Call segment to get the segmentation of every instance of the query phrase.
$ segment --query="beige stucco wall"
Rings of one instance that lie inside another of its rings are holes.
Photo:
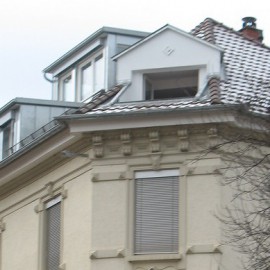
[[[222,256],[217,248],[221,241],[220,222],[213,216],[221,203],[221,192],[219,181],[221,175],[217,172],[221,161],[218,156],[203,157],[197,162],[193,162],[198,157],[199,144],[208,141],[207,129],[199,129],[191,135],[179,140],[179,127],[161,128],[157,140],[153,141],[149,140],[150,129],[139,130],[131,133],[131,140],[125,144],[125,152],[120,137],[122,132],[102,133],[103,140],[101,145],[96,146],[92,144],[89,152],[89,158],[83,157],[68,160],[50,172],[40,177],[1,200],[0,205],[0,220],[6,225],[0,234],[1,247],[0,266],[1,270],[37,269],[42,270],[42,218],[45,201],[59,193],[62,197],[62,232],[61,269],[72,270],[83,269],[128,269],[147,270],[151,268],[160,269],[186,269],[190,270],[205,269],[217,269]],[[147,255],[134,256],[132,252],[132,246],[134,203],[133,199],[134,187],[134,172],[138,170],[156,170],[176,167],[180,172],[180,191],[179,254]],[[91,142],[91,133],[88,140]]]
[[[1,269],[26,269],[33,270],[37,269],[38,259],[38,236],[39,220],[37,216],[33,211],[34,201],[20,208],[6,216],[5,219],[6,228],[1,238],[1,252],[2,262]]]

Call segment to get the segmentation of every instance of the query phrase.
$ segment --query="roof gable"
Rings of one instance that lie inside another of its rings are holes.
[[[159,35],[168,30],[170,30],[180,35],[190,39],[196,42],[200,43],[217,50],[222,51],[222,48],[201,39],[182,30],[171,25],[167,24],[149,35],[143,39],[134,44],[124,51],[118,54],[113,57],[113,60],[116,60],[129,52],[134,50],[138,47],[144,45],[145,43]]]

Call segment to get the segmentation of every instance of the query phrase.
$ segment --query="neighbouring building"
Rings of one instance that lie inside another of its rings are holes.
[[[236,31],[208,18],[188,33],[168,24],[150,34],[140,32],[102,28],[43,71],[53,75],[53,99],[57,102],[86,100],[80,107],[73,106],[71,110],[54,118],[54,127],[33,138],[0,161],[0,270],[26,269],[31,270],[85,269],[98,270],[102,269],[153,270],[241,269],[240,255],[224,244],[222,232],[225,226],[215,215],[230,199],[230,190],[219,185],[224,176],[222,168],[224,161],[222,153],[203,152],[221,141],[224,134],[251,134],[255,136],[269,132],[270,85],[270,49],[262,43],[262,32],[256,28],[254,18],[245,18],[242,31]]]

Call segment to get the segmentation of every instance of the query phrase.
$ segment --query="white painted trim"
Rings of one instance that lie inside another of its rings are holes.
[[[63,71],[79,60],[88,53],[89,53],[98,47],[102,45],[102,43],[100,39],[96,41],[86,49],[82,51],[75,56],[73,57],[68,61],[64,64],[63,64],[53,72],[53,76],[56,76]]]
[[[9,121],[13,119],[13,113],[14,112],[10,111],[8,112],[2,116],[1,115],[0,122],[0,127],[5,124]]]
[[[112,60],[116,60],[122,56],[126,54],[130,51],[136,48],[142,44],[153,38],[164,31],[165,31],[168,29],[169,29],[181,35],[191,39],[195,41],[193,42],[198,42],[212,48],[221,52],[225,51],[220,47],[216,45],[212,44],[197,37],[180,29],[168,24],[164,26],[138,42],[131,46],[127,49],[113,57]]]

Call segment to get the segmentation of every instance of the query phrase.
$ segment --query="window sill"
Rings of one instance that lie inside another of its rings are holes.
[[[135,262],[152,261],[159,261],[161,260],[178,261],[182,259],[182,254],[148,254],[144,255],[136,255],[130,256],[126,259],[130,262]]]

